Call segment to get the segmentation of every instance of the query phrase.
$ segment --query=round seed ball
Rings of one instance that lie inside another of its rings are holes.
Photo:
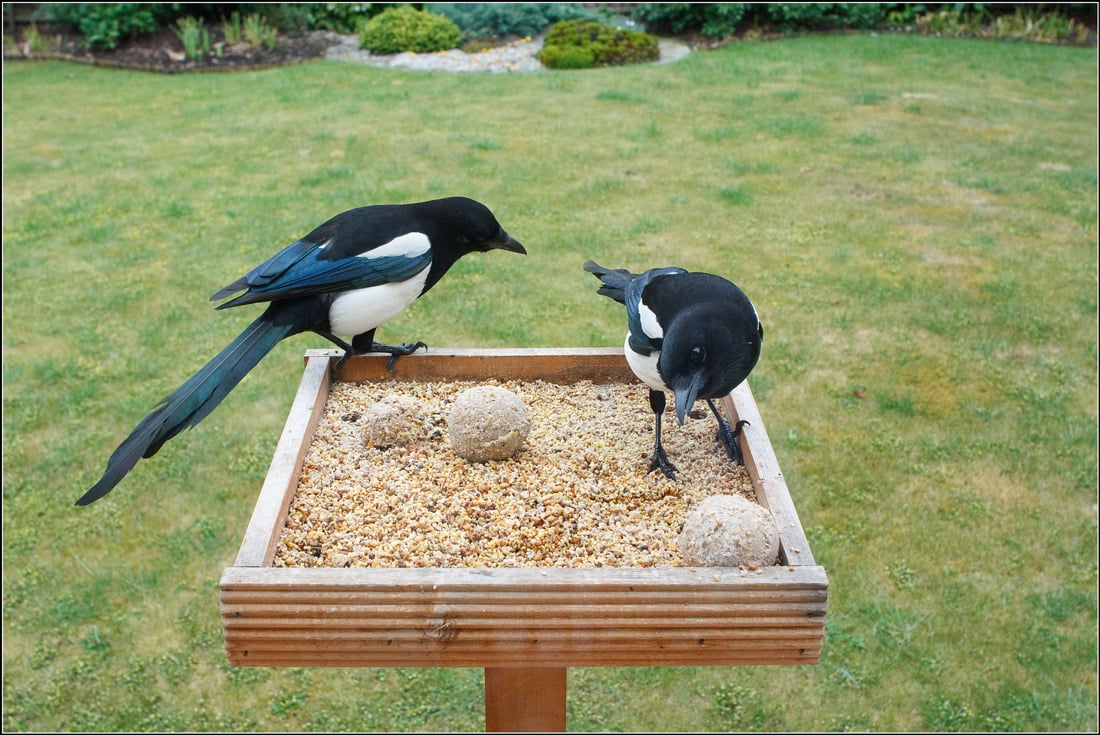
[[[366,409],[364,416],[362,434],[364,441],[370,446],[382,449],[397,446],[405,446],[427,438],[431,427],[422,414],[418,403],[410,397],[402,395],[386,395]]]
[[[472,462],[509,459],[518,452],[530,430],[529,411],[519,396],[509,390],[495,386],[478,386],[465,391],[457,397],[451,409],[448,419],[449,436],[451,445],[456,454]]]
[[[776,562],[779,546],[778,529],[771,513],[766,508],[741,496],[724,494],[711,496],[703,500],[689,513],[680,536],[679,543],[685,566],[700,566],[745,567],[751,569],[772,565]]]

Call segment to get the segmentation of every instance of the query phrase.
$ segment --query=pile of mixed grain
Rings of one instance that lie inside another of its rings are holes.
[[[640,384],[594,384],[587,380],[569,386],[537,381],[490,381],[517,394],[530,410],[531,428],[521,451],[513,459],[475,463],[457,457],[447,440],[446,418],[457,395],[478,384],[472,381],[436,382],[334,383],[307,456],[273,564],[279,567],[640,567],[681,565],[677,537],[691,508],[715,494],[736,494],[755,499],[747,472],[729,460],[715,436],[716,421],[701,401],[681,428],[671,412],[662,421],[662,439],[670,460],[681,469],[675,481],[657,471],[647,474],[654,440],[647,388]],[[373,403],[398,397],[417,404],[418,440],[382,449],[364,440],[363,417]]]

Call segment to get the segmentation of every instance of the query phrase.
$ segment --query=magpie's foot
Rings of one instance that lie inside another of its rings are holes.
[[[727,454],[731,460],[738,464],[744,465],[743,455],[740,446],[737,441],[737,438],[741,433],[742,426],[750,424],[745,420],[739,420],[732,429],[723,421],[720,422],[717,432],[717,437],[724,447]]]
[[[335,378],[343,365],[347,362],[348,359],[356,353],[350,349],[346,349],[343,354],[332,366],[330,371],[330,375]]]
[[[385,352],[390,354],[390,358],[387,360],[386,367],[389,372],[393,372],[396,361],[398,357],[413,354],[417,349],[422,348],[427,349],[428,345],[421,341],[413,343],[403,343],[400,345],[394,346],[377,343],[373,343],[371,351],[376,352]]]
[[[675,480],[675,475],[680,470],[668,459],[663,446],[658,445],[655,449],[647,474],[651,473],[659,468],[669,480]]]

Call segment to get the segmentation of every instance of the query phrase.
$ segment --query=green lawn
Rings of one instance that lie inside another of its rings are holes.
[[[664,66],[511,75],[415,73],[328,62],[233,74],[162,76],[53,62],[3,64],[3,641],[5,730],[478,730],[484,727],[480,669],[234,669],[226,664],[218,614],[218,576],[232,563],[294,394],[305,349],[328,346],[319,336],[299,336],[278,347],[207,420],[140,465],[109,497],[85,509],[72,504],[100,476],[110,453],[144,415],[252,320],[258,307],[215,312],[207,297],[331,215],[356,206],[462,194],[484,201],[531,253],[470,255],[422,300],[378,332],[382,342],[422,340],[433,346],[618,346],[624,330],[621,308],[597,295],[583,260],[633,268],[673,265],[725,274],[753,297],[765,326],[764,350],[750,382],[830,592],[824,653],[814,667],[571,669],[570,730],[1093,730],[1097,729],[1097,50],[874,34],[735,44]]]

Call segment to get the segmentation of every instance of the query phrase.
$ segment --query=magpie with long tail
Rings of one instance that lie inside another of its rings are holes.
[[[759,359],[764,332],[754,305],[740,288],[721,276],[673,267],[654,268],[637,274],[624,269],[609,269],[587,260],[583,269],[595,275],[603,284],[596,291],[626,306],[628,330],[624,347],[625,358],[635,375],[650,388],[649,401],[655,416],[655,449],[648,472],[659,469],[671,480],[679,470],[668,458],[661,442],[661,418],[666,406],[666,391],[674,395],[676,415],[681,425],[697,398],[705,400],[718,422],[718,436],[731,460],[743,464],[743,457],[736,439],[746,421],[738,421],[732,430],[715,405],[715,400],[728,394],[747,377]]]
[[[106,495],[131,471],[140,458],[150,458],[171,438],[204,419],[280,340],[309,331],[321,335],[345,351],[336,367],[351,355],[372,352],[390,353],[391,361],[427,345],[421,342],[388,345],[373,341],[376,330],[430,289],[465,254],[499,249],[526,255],[524,247],[503,229],[488,207],[467,197],[454,197],[409,204],[364,206],[338,214],[211,297],[212,302],[236,296],[215,308],[220,309],[264,302],[268,308],[225,348],[178,389],[163,399],[110,456],[103,477],[76,502],[85,506]]]

